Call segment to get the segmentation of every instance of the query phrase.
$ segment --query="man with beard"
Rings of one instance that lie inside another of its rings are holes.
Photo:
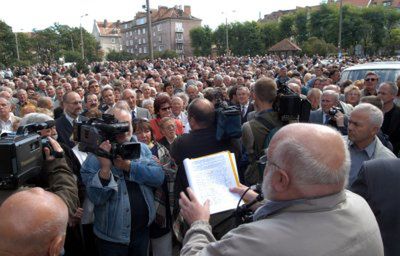
[[[183,192],[180,199],[181,214],[191,226],[185,237],[181,255],[260,255],[260,251],[264,255],[383,255],[383,247],[380,232],[374,216],[367,203],[359,196],[344,189],[346,184],[350,166],[350,156],[345,142],[339,133],[331,128],[324,126],[312,124],[291,124],[280,129],[272,139],[268,149],[266,166],[264,171],[263,192],[267,200],[263,205],[259,206],[253,217],[254,222],[242,225],[226,234],[220,241],[216,241],[211,232],[211,228],[208,223],[209,215],[209,203],[199,202],[193,192],[188,188],[189,198]],[[251,190],[243,196],[246,201],[251,201],[258,195]],[[243,194],[246,187],[240,186],[230,190],[236,193]]]

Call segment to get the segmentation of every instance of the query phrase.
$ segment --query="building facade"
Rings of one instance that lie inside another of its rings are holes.
[[[122,40],[120,32],[120,27],[121,25],[119,21],[115,22],[110,22],[106,20],[102,21],[103,22],[94,20],[93,31],[92,29],[92,34],[100,44],[101,47],[104,52],[104,56],[106,56],[109,52],[113,50],[118,52],[122,50],[123,49],[122,44]]]
[[[180,6],[175,6],[171,8],[163,6],[159,6],[158,9],[151,9],[151,15],[152,31],[149,32],[147,26],[147,16],[145,12],[138,12],[133,20],[124,22],[121,23],[122,45],[123,50],[139,56],[145,56],[149,54],[149,50],[148,33],[151,33],[153,44],[153,53],[162,52],[167,50],[171,50],[175,52],[180,56],[192,56],[193,52],[189,33],[191,29],[201,26],[201,19],[196,18],[191,15],[191,6],[184,6],[183,10]]]

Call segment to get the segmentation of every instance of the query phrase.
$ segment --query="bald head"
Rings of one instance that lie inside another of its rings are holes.
[[[293,192],[292,197],[297,198],[321,196],[338,192],[342,190],[346,184],[350,165],[349,153],[342,137],[338,132],[326,126],[311,124],[298,123],[285,126],[278,131],[273,138],[268,149],[268,160],[275,164],[279,167],[280,171],[284,171],[290,181],[287,188]]]
[[[214,108],[213,104],[208,100],[206,99],[202,99],[198,98],[194,100],[193,100],[191,104],[189,105],[188,110],[188,114],[189,122],[194,122],[189,124],[193,130],[198,129],[207,128],[213,125],[215,117]]]
[[[0,207],[0,255],[19,255],[23,256],[28,255],[59,255],[64,243],[66,228],[68,220],[68,210],[66,204],[55,194],[47,192],[40,188],[35,188],[19,192],[9,197]]]

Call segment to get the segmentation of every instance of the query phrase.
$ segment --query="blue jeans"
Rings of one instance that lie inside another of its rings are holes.
[[[149,229],[147,228],[139,232],[135,233],[135,236],[131,240],[130,244],[128,245],[110,242],[97,238],[97,248],[100,256],[148,256],[149,234]]]

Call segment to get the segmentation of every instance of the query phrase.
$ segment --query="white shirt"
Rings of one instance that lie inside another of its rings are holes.
[[[11,120],[11,114],[9,118],[7,121],[4,121],[0,119],[0,121],[1,133],[7,132],[5,133],[13,132],[13,124]]]

